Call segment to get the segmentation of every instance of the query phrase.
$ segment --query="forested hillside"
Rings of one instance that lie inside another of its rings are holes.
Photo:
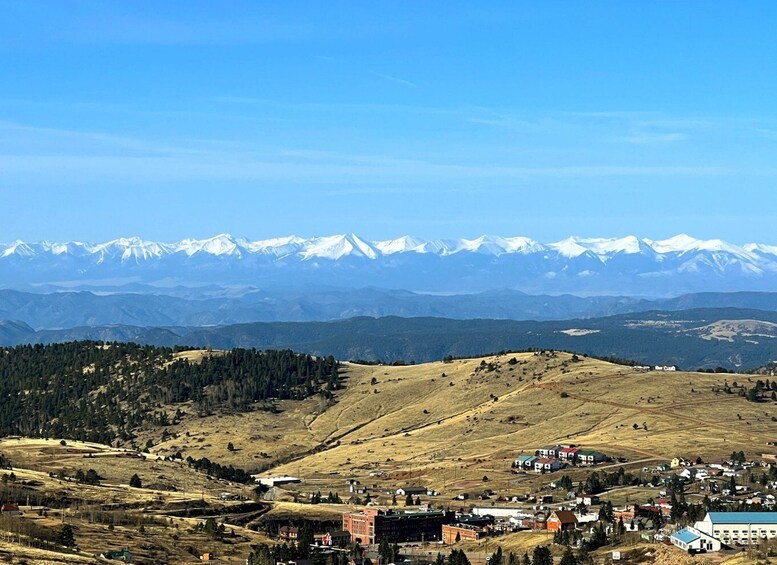
[[[146,343],[162,347],[188,346],[226,348],[284,349],[345,359],[428,362],[448,356],[465,357],[503,350],[552,349],[574,351],[594,356],[628,358],[643,364],[673,364],[686,369],[709,369],[750,370],[777,359],[777,312],[737,308],[698,308],[678,311],[650,311],[598,318],[584,318],[562,321],[524,321],[485,319],[459,320],[432,317],[418,318],[385,317],[381,318],[358,317],[330,322],[279,322],[200,327],[147,327],[116,325],[82,327],[58,330],[34,330],[25,324],[0,321],[0,345],[16,345],[20,343],[51,343],[83,340]]]
[[[316,358],[287,350],[262,352],[254,349],[235,349],[230,351],[187,356],[185,350],[123,343],[106,343],[89,341],[47,345],[29,345],[0,349],[0,395],[4,400],[0,405],[0,434],[45,437],[63,437],[108,443],[118,439],[126,441],[132,439],[134,430],[143,425],[167,426],[188,411],[203,415],[216,411],[246,412],[268,399],[301,399],[319,393],[327,394],[338,387],[338,364],[332,357]],[[173,414],[169,405],[178,405]]]

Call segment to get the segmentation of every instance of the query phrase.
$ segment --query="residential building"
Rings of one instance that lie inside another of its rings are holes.
[[[534,470],[537,472],[551,472],[559,470],[564,467],[564,463],[556,459],[546,458],[540,458],[535,461],[534,466]]]
[[[570,462],[574,461],[577,454],[580,450],[580,448],[574,447],[563,447],[559,452],[558,458],[562,460]]]
[[[555,446],[546,446],[539,449],[539,456],[543,458],[552,458],[554,459],[559,457],[559,453],[562,447],[556,444]]]
[[[299,534],[299,528],[295,527],[287,526],[282,526],[279,530],[279,537],[281,540],[288,541],[296,542],[298,538]]]
[[[515,459],[514,466],[518,468],[526,470],[530,470],[534,468],[534,463],[538,458],[533,455],[522,455]]]
[[[683,469],[684,470],[680,472],[679,476],[686,479],[690,481],[702,481],[706,480],[710,478],[710,474],[703,468],[692,467]]]
[[[600,505],[600,499],[598,495],[588,494],[583,494],[576,497],[576,504],[583,504],[587,506]]]
[[[576,454],[578,462],[584,465],[590,465],[600,463],[604,461],[606,457],[603,453],[593,450],[587,450],[581,449]]]
[[[437,541],[441,540],[441,533],[442,525],[454,522],[456,513],[439,510],[406,511],[402,512],[390,509],[368,508],[360,512],[347,512],[343,514],[343,529],[349,532],[351,536],[351,542],[364,544],[374,544],[386,540],[390,542]]]
[[[574,529],[577,525],[578,521],[573,511],[556,510],[558,511],[553,511],[546,521],[546,527],[549,532],[565,531],[570,529]]]

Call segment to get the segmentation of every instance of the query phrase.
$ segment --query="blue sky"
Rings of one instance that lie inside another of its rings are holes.
[[[770,2],[282,2],[0,1],[0,239],[103,240],[128,234],[167,241],[226,232],[255,239],[293,233],[304,236],[354,232],[375,240],[409,233],[423,237],[467,237],[481,234],[526,235],[548,242],[568,235],[665,237],[681,232],[738,242],[777,242],[772,228],[777,220],[777,4]]]

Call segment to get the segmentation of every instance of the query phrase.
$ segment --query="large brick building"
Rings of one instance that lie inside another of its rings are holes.
[[[364,545],[379,543],[384,540],[391,542],[437,541],[441,539],[443,524],[455,522],[455,513],[440,510],[412,511],[402,512],[389,509],[368,508],[360,512],[349,512],[343,514],[343,529],[351,533],[351,542],[358,542]]]
[[[451,545],[460,541],[476,541],[488,535],[488,529],[484,527],[474,525],[457,523],[458,524],[442,524],[442,540],[444,544]]]

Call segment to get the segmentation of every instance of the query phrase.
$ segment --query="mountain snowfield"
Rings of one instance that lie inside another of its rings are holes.
[[[408,236],[382,241],[370,241],[353,234],[308,238],[293,236],[254,241],[223,234],[207,239],[186,239],[173,243],[150,242],[133,236],[97,244],[78,242],[57,243],[16,241],[0,245],[0,279],[5,287],[39,284],[105,284],[109,279],[119,285],[131,282],[178,284],[251,284],[267,286],[306,285],[353,287],[374,286],[436,292],[467,292],[501,288],[513,288],[534,292],[666,294],[706,290],[777,290],[777,246],[755,243],[739,246],[718,239],[702,240],[683,234],[661,241],[630,236],[619,238],[570,238],[545,244],[527,237],[482,236],[474,239],[426,240]]]

